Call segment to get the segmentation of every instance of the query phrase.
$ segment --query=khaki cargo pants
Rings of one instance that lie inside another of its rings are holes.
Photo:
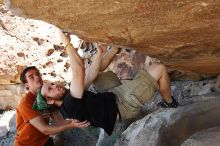
[[[122,119],[129,119],[134,118],[140,113],[143,106],[145,102],[151,100],[155,92],[155,91],[159,89],[159,86],[155,79],[146,71],[144,70],[140,70],[133,80],[127,82],[123,84],[121,84],[121,83],[115,74],[111,72],[103,73],[94,82],[94,86],[96,90],[96,91],[101,92],[109,91],[114,92],[117,96],[118,98],[116,99],[117,103],[121,116]],[[115,84],[115,86],[112,85]],[[109,84],[109,89],[108,87]]]

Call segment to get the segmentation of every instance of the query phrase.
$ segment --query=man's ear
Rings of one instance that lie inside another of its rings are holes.
[[[48,98],[47,103],[52,105],[53,104],[55,103],[55,100],[51,99],[49,99]]]

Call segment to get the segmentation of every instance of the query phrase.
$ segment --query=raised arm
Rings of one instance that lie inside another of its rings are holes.
[[[117,46],[112,46],[110,50],[106,51],[107,52],[103,55],[101,63],[100,70],[101,72],[105,70],[109,65],[112,61],[117,53],[118,53],[119,47]]]
[[[72,78],[70,88],[70,92],[73,97],[81,99],[84,91],[84,83],[85,73],[84,62],[80,57],[76,50],[69,41],[71,41],[61,32],[60,31],[60,36],[63,42],[63,44],[65,47],[70,60],[70,65],[72,73]]]
[[[92,61],[91,65],[90,65],[86,68],[86,72],[84,86],[85,90],[86,88],[87,90],[92,83],[97,77],[100,70],[101,63],[103,55],[102,49],[100,49],[97,45],[97,52],[93,58],[92,57]]]
[[[78,122],[80,121],[74,119],[66,120],[61,120],[60,118],[62,118],[63,117],[57,117],[55,118],[59,118],[59,119],[56,120],[60,120],[58,121],[60,122],[55,125],[48,125],[45,121],[41,116],[39,116],[34,118],[29,121],[31,125],[32,125],[41,132],[45,134],[46,135],[51,135],[56,134],[65,130],[73,128],[84,128],[90,125],[90,123],[86,121],[82,122]],[[58,116],[60,115],[55,115]]]

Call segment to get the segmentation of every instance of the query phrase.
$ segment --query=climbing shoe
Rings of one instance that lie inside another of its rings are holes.
[[[179,104],[178,101],[176,101],[173,97],[172,95],[172,102],[170,103],[168,103],[164,100],[163,100],[156,105],[159,106],[163,108],[177,108]]]

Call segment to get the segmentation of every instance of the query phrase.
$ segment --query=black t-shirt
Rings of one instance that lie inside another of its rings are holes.
[[[81,121],[85,121],[85,120],[89,121],[91,126],[98,127],[100,127],[104,129],[108,135],[111,135],[116,121],[117,115],[119,113],[117,104],[116,103],[115,95],[114,94],[110,92],[100,93],[95,94],[95,93],[88,91],[84,91],[84,93],[82,99],[78,99],[71,96],[70,91],[71,90],[68,90],[64,97],[63,102],[59,109],[64,118],[70,118],[77,119]]]

